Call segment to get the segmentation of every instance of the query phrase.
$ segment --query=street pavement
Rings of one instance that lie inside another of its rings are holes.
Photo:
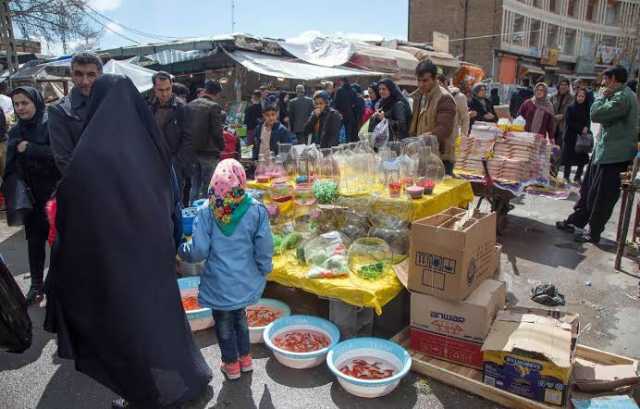
[[[625,258],[622,272],[614,271],[615,246],[613,242],[617,220],[617,211],[607,227],[604,242],[599,246],[573,243],[572,237],[555,229],[554,222],[563,218],[570,212],[575,200],[557,200],[529,197],[516,204],[503,236],[498,239],[504,245],[501,263],[501,279],[507,281],[510,305],[536,305],[529,301],[529,290],[540,282],[554,283],[566,297],[568,303],[564,309],[580,313],[583,330],[580,340],[583,344],[640,359],[640,322],[637,318],[640,302],[638,298],[638,265]],[[319,408],[362,409],[393,408],[449,409],[460,408],[479,409],[500,408],[500,406],[413,373],[405,378],[397,389],[387,397],[371,400],[355,398],[345,392],[325,366],[309,370],[294,370],[282,367],[263,346],[253,348],[255,371],[236,382],[226,382],[219,371],[220,353],[212,330],[196,334],[196,340],[214,373],[207,396],[190,407],[200,409],[225,408],[242,409],[299,408],[312,409]],[[100,385],[74,370],[73,363],[57,359],[55,338],[42,330],[44,310],[35,306],[30,311],[34,324],[34,345],[21,356],[0,352],[0,409],[108,409],[115,396]],[[25,293],[29,282],[24,233],[0,221],[0,251]]]

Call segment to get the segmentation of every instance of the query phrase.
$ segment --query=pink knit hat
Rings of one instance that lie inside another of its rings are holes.
[[[246,182],[246,175],[243,167],[236,159],[225,159],[218,164],[215,170],[209,185],[215,196],[219,198],[223,198],[233,189],[239,187],[244,189]]]

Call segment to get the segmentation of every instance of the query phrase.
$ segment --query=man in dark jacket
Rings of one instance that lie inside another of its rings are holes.
[[[330,102],[330,95],[325,91],[317,91],[314,95],[314,110],[312,115],[310,115],[305,125],[305,129],[304,134],[312,134],[311,142],[323,148],[330,148],[339,144],[339,133],[342,122],[342,118],[339,112],[329,106]]]
[[[222,89],[220,83],[209,79],[205,84],[205,88],[200,97],[192,101],[188,105],[190,118],[192,126],[192,141],[193,149],[196,159],[196,169],[192,178],[191,200],[207,197],[210,179],[220,158],[220,154],[224,149],[223,124],[223,112],[216,100]]]
[[[304,127],[306,122],[314,109],[313,104],[313,100],[305,95],[305,87],[301,84],[296,85],[296,98],[292,99],[288,104],[289,122],[291,125],[291,130],[296,136],[298,141],[302,143],[306,140],[304,132]]]
[[[253,146],[253,159],[258,160],[261,155],[278,154],[278,143],[296,143],[295,139],[291,133],[282,123],[278,121],[278,113],[275,106],[267,106],[263,111],[263,122],[259,124],[256,129],[255,138]]]
[[[75,53],[71,61],[71,78],[74,86],[70,94],[64,97],[56,104],[48,107],[48,123],[51,146],[56,164],[63,175],[67,166],[71,160],[72,156],[85,124],[88,102],[95,80],[102,75],[103,64],[100,58],[95,54],[87,52]]]
[[[352,84],[352,88],[356,96],[356,104],[354,110],[355,117],[357,125],[357,129],[358,131],[363,124],[363,120],[362,122],[365,108],[365,101],[363,95],[362,87],[358,84]]]
[[[184,199],[184,190],[187,179],[191,177],[194,162],[191,133],[187,106],[183,99],[177,97],[173,92],[173,80],[168,72],[160,71],[153,75],[152,79],[153,87],[153,95],[149,102],[149,106],[159,128],[167,143],[178,182],[179,190],[183,204],[188,205],[188,198]]]
[[[254,140],[255,132],[258,125],[262,116],[262,90],[254,90],[250,103],[245,110],[244,122],[247,128],[247,144],[253,144]]]
[[[357,119],[356,121],[355,111],[357,103],[357,97],[350,84],[348,78],[343,78],[341,87],[336,91],[333,106],[342,116],[348,141],[350,142],[354,142],[358,140]]]

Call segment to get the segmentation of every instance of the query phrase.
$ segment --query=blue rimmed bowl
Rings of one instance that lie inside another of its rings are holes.
[[[356,396],[366,398],[376,398],[389,394],[397,387],[401,380],[410,370],[412,363],[409,353],[399,345],[384,339],[368,337],[364,338],[355,338],[339,343],[327,354],[326,361],[329,368],[336,376],[341,386],[348,392]],[[363,380],[342,373],[339,369],[349,361],[357,358],[378,359],[395,367],[395,374],[388,378],[377,380]]]
[[[266,298],[261,298],[257,303],[250,306],[246,308],[249,309],[253,307],[260,306],[268,307],[271,309],[281,311],[280,318],[289,316],[291,315],[291,311],[288,305],[278,300]],[[263,335],[265,328],[269,325],[264,325],[266,326],[254,327],[249,326],[250,342],[255,344],[263,342]]]
[[[303,369],[315,367],[322,364],[325,361],[328,351],[337,344],[340,338],[340,334],[338,328],[332,323],[324,319],[311,316],[301,315],[291,315],[293,316],[283,317],[276,320],[265,328],[263,335],[264,342],[273,353],[275,357],[282,365],[296,369]],[[315,351],[303,353],[298,353],[289,351],[279,348],[273,344],[272,340],[282,333],[295,330],[303,330],[320,332],[330,339],[330,343],[328,347]]]
[[[214,323],[212,312],[210,308],[199,308],[201,309],[186,311],[187,318],[192,332],[194,332],[213,327]],[[178,279],[178,284],[181,298],[192,296],[198,297],[198,290],[200,282],[200,276],[194,276],[192,277],[187,277]]]

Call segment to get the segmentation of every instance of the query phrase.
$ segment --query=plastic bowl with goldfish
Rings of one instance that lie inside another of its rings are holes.
[[[263,342],[263,333],[266,327],[278,318],[289,316],[291,315],[291,311],[288,305],[283,302],[274,299],[262,298],[257,303],[247,307],[246,311],[248,324],[249,328],[250,342],[255,344]]]
[[[329,350],[337,344],[340,338],[339,330],[334,324],[324,319],[303,315],[294,315],[280,318],[267,326],[263,334],[264,342],[273,353],[276,359],[284,366],[296,369],[303,369],[315,367],[323,363]]]
[[[199,306],[197,301],[198,297],[198,290],[200,282],[200,276],[194,276],[177,279],[183,306],[185,310],[190,327],[192,332],[194,332],[213,327],[214,323],[212,312],[210,308],[204,308]]]
[[[341,386],[348,392],[356,396],[366,398],[375,398],[387,395],[397,387],[401,380],[410,370],[412,363],[409,353],[399,345],[393,342],[378,338],[366,337],[364,338],[355,338],[339,343],[327,354],[326,361],[329,368],[336,376]]]

